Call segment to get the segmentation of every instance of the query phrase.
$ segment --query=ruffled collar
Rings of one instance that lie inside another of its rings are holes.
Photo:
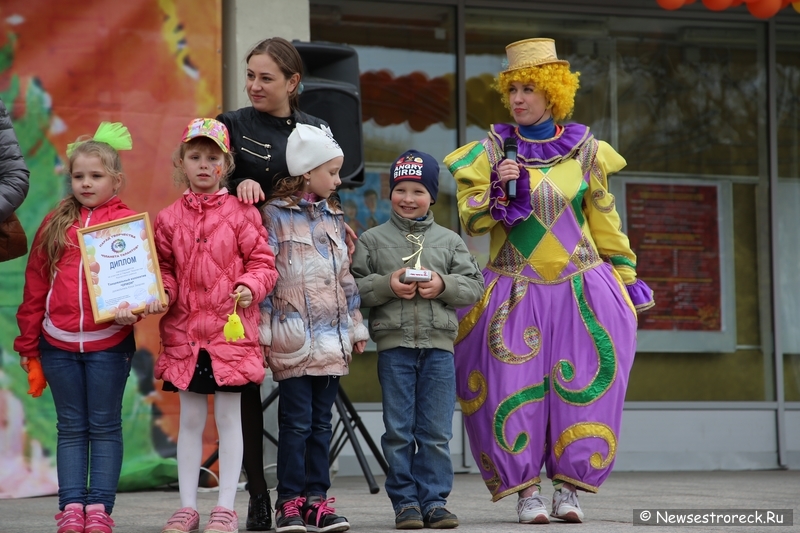
[[[491,126],[490,136],[501,149],[505,139],[513,136],[517,138],[518,148],[518,159],[529,166],[540,167],[552,166],[564,160],[574,158],[583,145],[593,138],[588,126],[572,123],[557,129],[556,135],[552,138],[540,140],[529,139],[521,135],[516,126],[509,124],[495,124]]]

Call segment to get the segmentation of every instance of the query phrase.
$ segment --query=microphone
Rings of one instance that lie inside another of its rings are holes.
[[[503,147],[505,154],[505,158],[516,162],[517,156],[517,141],[515,137],[510,137],[505,139]],[[507,195],[509,199],[515,199],[517,196],[517,185],[516,180],[511,180],[507,182]]]

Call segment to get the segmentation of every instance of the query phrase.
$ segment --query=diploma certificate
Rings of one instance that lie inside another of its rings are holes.
[[[143,312],[149,303],[159,299],[166,306],[166,300],[155,248],[151,224],[147,212],[94,226],[78,229],[78,238],[95,323],[113,321],[118,308],[130,308],[134,314]]]

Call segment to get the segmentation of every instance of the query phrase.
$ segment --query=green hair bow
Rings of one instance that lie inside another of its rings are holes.
[[[116,123],[102,122],[95,133],[91,140],[98,142],[102,142],[107,144],[117,151],[122,150],[128,150],[132,149],[132,139],[129,130],[121,123]],[[70,157],[76,147],[87,141],[78,141],[73,143],[68,144],[66,151],[67,157]]]

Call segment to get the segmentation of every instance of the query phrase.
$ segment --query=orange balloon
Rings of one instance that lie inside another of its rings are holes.
[[[656,0],[658,5],[664,9],[669,10],[674,10],[678,9],[684,5],[685,0]]]
[[[793,2],[792,5],[793,9],[797,12],[800,13],[800,2]]]
[[[781,7],[781,0],[759,0],[747,4],[747,9],[754,17],[762,19],[767,19],[772,17],[777,14]]]
[[[733,0],[702,0],[702,2],[707,9],[714,11],[722,11],[730,7]]]

